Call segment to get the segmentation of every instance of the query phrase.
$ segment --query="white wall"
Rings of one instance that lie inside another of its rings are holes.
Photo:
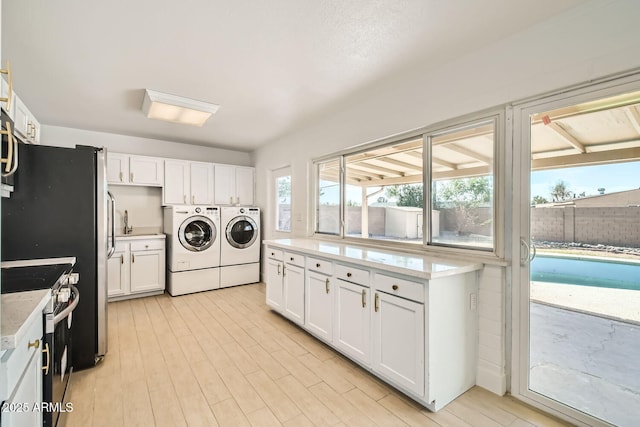
[[[116,230],[124,229],[124,211],[128,210],[129,225],[135,228],[148,227],[156,228],[161,231],[163,227],[162,188],[158,187],[126,186],[115,185],[109,185],[109,190],[113,195],[116,201],[115,224]]]
[[[67,147],[73,147],[77,145],[87,145],[101,147],[106,147],[108,151],[114,152],[190,160],[231,164],[245,166],[251,166],[250,154],[245,152],[186,144],[166,141],[108,133],[83,130],[79,129],[43,125],[41,132],[41,144]]]
[[[494,106],[511,102],[608,75],[640,67],[640,9],[637,0],[594,0],[578,7],[537,26],[505,39],[449,63],[437,64],[427,62],[393,75],[355,94],[313,123],[261,148],[253,153],[257,182],[257,204],[263,208],[263,224],[274,224],[270,172],[289,164],[292,170],[292,236],[306,236],[312,232],[312,196],[307,185],[313,174],[310,165],[311,159],[380,138]],[[480,324],[481,350],[478,363],[479,369],[478,384],[498,393],[505,392],[506,379],[505,328],[497,325],[496,320],[505,323],[504,306],[507,278],[504,269],[490,270],[481,279],[480,312],[487,314]],[[290,237],[265,226],[264,238]],[[490,316],[495,309],[500,316]]]

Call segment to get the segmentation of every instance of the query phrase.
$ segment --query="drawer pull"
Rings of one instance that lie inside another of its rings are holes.
[[[374,304],[374,308],[375,312],[378,312],[379,308],[379,296],[377,292],[375,293]]]
[[[149,245],[145,245],[145,248],[149,248]]]
[[[44,353],[46,353],[46,365],[42,367],[42,370],[45,371],[44,374],[45,376],[49,374],[50,362],[50,351],[48,343],[45,343],[45,348],[41,351]]]
[[[294,257],[290,257],[290,261],[294,262],[292,261],[294,261]]]
[[[320,263],[316,263],[316,267],[319,268],[320,268]]]
[[[349,271],[346,275],[347,277],[351,277],[352,275]]]
[[[40,341],[41,340],[37,339],[32,342],[28,343],[28,348],[34,347],[32,348],[38,349],[40,345]]]
[[[392,289],[395,291],[399,289],[399,286],[395,284],[393,286],[392,284]]]
[[[362,291],[362,307],[365,308],[366,306],[366,291],[364,288]]]
[[[330,293],[329,292],[329,278],[326,278],[325,282],[326,294]]]
[[[271,256],[275,256],[275,253],[273,252],[271,252]]]

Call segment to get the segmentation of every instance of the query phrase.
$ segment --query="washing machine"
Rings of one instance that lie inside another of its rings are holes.
[[[255,207],[221,207],[221,235],[220,287],[226,287],[259,282],[260,273],[260,209]]]
[[[220,288],[220,235],[221,231],[220,222],[220,208],[213,206],[177,205],[164,208],[164,230],[167,237],[167,291],[174,296]]]

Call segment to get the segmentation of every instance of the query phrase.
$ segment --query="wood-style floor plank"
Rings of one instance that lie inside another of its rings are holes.
[[[66,427],[109,426],[281,426],[298,427],[323,425],[338,426],[388,426],[465,427],[484,426],[499,427],[556,427],[566,425],[510,397],[499,397],[476,386],[437,413],[430,412],[287,320],[271,311],[266,307],[264,283],[176,297],[163,295],[108,304],[108,327],[109,349],[104,361],[93,369],[73,373],[69,390],[69,399],[75,409],[66,416]]]

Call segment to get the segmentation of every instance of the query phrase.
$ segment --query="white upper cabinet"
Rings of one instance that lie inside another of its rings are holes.
[[[209,205],[213,204],[214,174],[213,164],[202,162],[194,162],[175,160],[165,160],[165,177],[163,195],[163,205],[180,204],[188,204]]]
[[[215,204],[220,205],[232,205],[251,206],[254,202],[254,167],[249,167],[215,164]]]
[[[40,142],[40,124],[19,97],[14,93],[13,97],[14,111],[14,120],[15,132],[24,142],[36,144]]]
[[[109,184],[133,185],[148,186],[162,186],[164,181],[164,162],[162,158],[114,153],[108,153],[107,158],[107,180]]]

